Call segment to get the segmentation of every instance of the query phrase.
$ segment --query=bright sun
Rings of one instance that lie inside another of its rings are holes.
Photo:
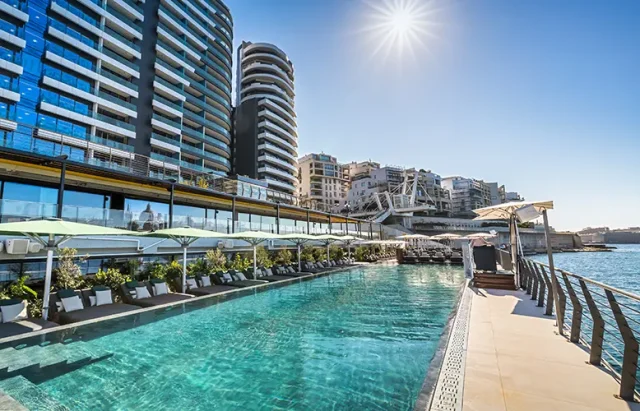
[[[433,16],[437,11],[434,6],[434,0],[364,0],[365,4],[370,7],[371,12],[368,18],[368,23],[363,31],[370,35],[370,40],[374,45],[373,56],[378,56],[381,52],[386,59],[392,53],[400,57],[409,53],[414,59],[418,48],[427,49],[426,37],[435,37],[432,29],[436,24],[433,20]]]

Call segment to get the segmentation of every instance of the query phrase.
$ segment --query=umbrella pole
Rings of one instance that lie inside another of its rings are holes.
[[[552,245],[548,220],[547,210],[545,208],[542,212],[544,226],[549,268],[553,292],[553,296],[556,312],[556,321],[559,334],[563,336],[564,320],[564,313],[560,311],[557,278],[555,272]]]
[[[329,267],[330,253],[330,243],[327,243],[327,264]]]
[[[254,244],[253,249],[253,278],[254,280],[257,279],[256,273],[257,265],[256,258],[257,260],[257,246],[258,245]]]
[[[183,250],[183,263],[182,284],[182,293],[186,293],[186,285],[187,265],[187,247],[188,246],[184,245],[182,246]]]
[[[45,273],[45,279],[43,299],[43,305],[42,318],[47,321],[48,317],[49,305],[52,271],[53,259],[53,247],[48,247],[47,250],[46,268]]]
[[[298,255],[297,253],[298,259],[298,272],[301,272],[301,245],[299,242],[297,246],[298,251]]]

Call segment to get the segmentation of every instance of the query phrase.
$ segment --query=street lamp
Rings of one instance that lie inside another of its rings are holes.
[[[64,196],[64,189],[66,174],[66,162],[68,158],[68,154],[63,154],[56,157],[55,158],[61,162],[61,170],[57,201],[57,205],[56,218],[61,219],[62,215]]]

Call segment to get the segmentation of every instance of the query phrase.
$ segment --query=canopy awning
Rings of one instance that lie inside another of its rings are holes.
[[[496,234],[486,233],[475,233],[464,236],[468,239],[476,239],[480,238],[483,239],[496,237]]]
[[[399,240],[407,240],[418,239],[422,239],[426,240],[430,238],[430,237],[425,235],[419,234],[404,234],[406,235],[402,235],[395,237],[395,238]]]
[[[167,238],[177,239],[178,238],[227,238],[231,236],[228,234],[188,227],[179,227],[175,228],[171,228],[142,233],[141,235],[152,237]]]
[[[136,232],[113,228],[72,222],[56,219],[45,219],[43,220],[33,220],[0,224],[0,233],[7,235],[24,235],[32,237],[41,236],[59,236],[63,237],[86,236],[123,235],[127,235],[136,236],[141,234]]]
[[[460,235],[451,233],[445,233],[441,234],[430,237],[430,239],[435,240],[445,240],[460,239],[462,238]]]
[[[488,220],[509,219],[517,211],[522,208],[529,206],[533,206],[535,210],[541,213],[544,210],[548,210],[553,209],[553,201],[525,201],[521,202],[513,202],[496,205],[473,210],[478,216],[473,220]]]

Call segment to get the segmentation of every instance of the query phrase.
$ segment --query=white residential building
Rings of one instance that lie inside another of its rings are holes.
[[[304,206],[327,212],[338,212],[345,206],[349,184],[349,176],[348,167],[339,164],[335,157],[322,153],[320,154],[308,154],[298,160],[299,168],[298,172],[299,180],[297,192]]]

